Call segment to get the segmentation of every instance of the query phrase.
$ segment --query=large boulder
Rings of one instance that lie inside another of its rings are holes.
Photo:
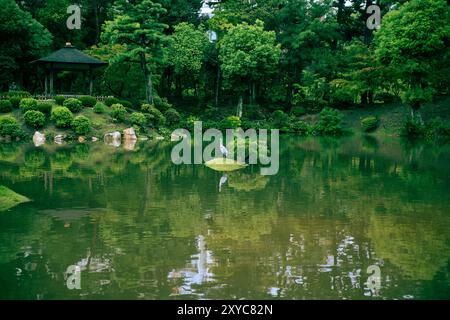
[[[135,133],[134,128],[130,127],[131,128],[124,129],[123,132],[124,136],[124,140],[137,140],[137,137]]]
[[[33,142],[36,147],[44,144],[46,139],[44,134],[43,134],[38,131],[36,131],[33,136]]]
[[[105,144],[110,145],[116,147],[120,146],[121,142],[121,136],[120,132],[116,131],[114,132],[108,133],[104,135],[104,140]]]
[[[54,142],[57,144],[61,144],[63,143],[65,138],[66,138],[66,136],[61,134],[59,134],[54,137]]]

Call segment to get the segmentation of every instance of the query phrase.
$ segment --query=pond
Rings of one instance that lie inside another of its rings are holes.
[[[415,299],[450,298],[450,147],[410,142],[395,138],[354,137],[337,139],[285,137],[280,140],[280,170],[275,176],[262,176],[256,165],[225,174],[201,165],[173,165],[170,159],[172,143],[161,141],[141,141],[132,151],[105,145],[101,142],[60,146],[54,145],[0,144],[0,237],[0,299],[306,299]],[[79,269],[76,288],[67,285],[70,275],[65,273],[71,265]],[[368,281],[374,269],[379,271],[379,286],[372,290]]]

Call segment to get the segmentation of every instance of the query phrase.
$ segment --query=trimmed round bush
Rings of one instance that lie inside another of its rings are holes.
[[[78,99],[74,98],[69,98],[64,101],[63,106],[67,107],[71,112],[76,113],[82,110],[83,106],[82,102]]]
[[[287,114],[281,110],[276,110],[271,114],[272,123],[275,128],[282,129],[289,127],[290,123],[290,119],[288,114]]]
[[[379,120],[377,117],[373,116],[368,116],[370,117],[363,118],[361,121],[361,127],[364,132],[371,132],[377,129],[379,124]]]
[[[48,102],[39,102],[37,106],[37,110],[43,113],[48,116],[51,114],[52,106],[52,104]]]
[[[116,98],[112,97],[109,97],[105,99],[104,103],[109,107],[110,107],[114,104],[118,104],[119,102],[120,101]]]
[[[237,116],[230,116],[224,119],[223,118],[221,125],[223,129],[235,129],[241,126],[241,121],[239,117]]]
[[[22,98],[19,105],[20,110],[24,113],[30,110],[37,110],[37,106],[38,102],[33,98]]]
[[[63,104],[66,99],[64,96],[58,95],[59,96],[55,96],[54,99],[55,103],[58,105],[63,106]]]
[[[5,115],[5,116],[0,117],[0,136],[5,136],[18,137],[22,135],[23,133],[17,121],[13,116],[9,115]]]
[[[307,135],[309,134],[311,130],[311,126],[307,123],[303,121],[296,121],[291,124],[291,130],[296,133],[300,135]]]
[[[11,104],[10,100],[0,100],[0,113],[6,113],[12,111],[12,102]]]
[[[133,112],[130,117],[130,120],[133,125],[136,125],[140,127],[145,127],[147,123],[147,119],[143,113],[139,112]]]
[[[152,105],[148,104],[144,104],[141,106],[141,110],[147,114],[145,114],[147,118],[147,119],[152,126],[161,126],[165,125],[166,121],[166,119],[164,115],[156,108]]]
[[[9,100],[11,103],[13,108],[15,108],[15,109],[19,108],[20,102],[23,99],[20,97],[10,97]]]
[[[120,100],[118,103],[123,105],[125,108],[129,108],[129,109],[133,108],[133,104],[130,101],[126,100]]]
[[[96,113],[101,114],[105,112],[106,110],[106,106],[102,103],[101,102],[97,102],[94,107],[93,110]]]
[[[320,112],[319,119],[315,126],[315,130],[320,134],[325,135],[339,135],[343,133],[343,131],[341,127],[342,113],[338,110],[331,108],[326,107]]]
[[[82,115],[75,117],[73,121],[72,122],[72,128],[74,131],[76,133],[80,135],[84,135],[88,133],[89,132],[91,127],[90,120],[86,117]]]
[[[179,112],[173,108],[170,108],[165,111],[164,115],[166,118],[168,124],[171,125],[177,123],[179,123],[181,117],[180,116]]]
[[[30,127],[35,128],[40,128],[44,126],[45,122],[45,116],[42,112],[34,110],[30,110],[24,113],[24,120],[26,124]]]
[[[73,119],[73,115],[71,111],[66,107],[57,107],[52,110],[51,115],[51,120],[55,122],[55,126],[61,128],[65,128],[70,127]]]
[[[306,114],[306,109],[304,107],[296,106],[291,109],[291,114],[297,117],[301,116],[305,114]]]
[[[120,104],[116,103],[118,104],[113,104],[111,107],[111,117],[116,120],[120,121],[124,121],[127,112],[124,106]]]
[[[153,99],[154,104],[157,109],[162,110],[164,111],[170,109],[168,108],[172,108],[172,105],[168,102],[167,98],[162,98],[158,96],[155,96]]]
[[[97,102],[97,101],[94,97],[90,96],[82,96],[77,99],[80,100],[83,106],[84,107],[88,107],[90,108],[94,107]]]
[[[7,98],[18,97],[22,99],[23,98],[31,98],[32,96],[29,92],[25,91],[10,91],[6,93],[6,96]]]

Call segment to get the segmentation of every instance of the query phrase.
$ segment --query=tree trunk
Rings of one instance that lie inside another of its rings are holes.
[[[239,97],[237,108],[237,115],[238,117],[242,117],[243,100],[242,93]]]
[[[146,100],[149,104],[153,104],[152,82],[152,75],[147,66],[147,64],[144,51],[140,55],[141,68],[144,75],[144,79],[146,88]]]

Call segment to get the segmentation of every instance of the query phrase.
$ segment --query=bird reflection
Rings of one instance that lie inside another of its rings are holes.
[[[220,179],[219,184],[219,192],[221,192],[222,185],[226,183],[227,179],[227,175],[225,172]]]

